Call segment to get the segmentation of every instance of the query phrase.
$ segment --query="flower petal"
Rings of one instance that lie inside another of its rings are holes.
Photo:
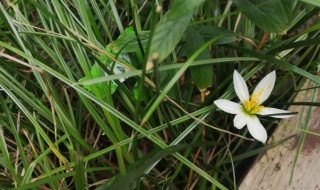
[[[260,115],[278,114],[280,115],[274,115],[273,115],[269,117],[280,118],[286,118],[294,116],[292,115],[294,114],[290,115],[281,115],[281,114],[285,113],[286,114],[292,113],[292,112],[285,110],[279,109],[268,107],[263,107],[265,108],[261,108],[257,114]]]
[[[237,95],[242,103],[243,104],[245,104],[248,100],[249,102],[249,93],[248,88],[243,78],[239,73],[238,71],[234,70],[233,78],[234,88]]]
[[[273,89],[276,78],[276,74],[275,71],[273,71],[263,78],[256,87],[252,95],[252,97],[256,97],[258,102],[257,101],[258,105],[261,105],[270,95]]]
[[[217,107],[224,111],[228,113],[235,114],[239,114],[242,110],[242,105],[239,104],[228,100],[222,99],[217,99],[219,100],[215,100],[214,103]]]
[[[267,133],[265,129],[256,116],[251,116],[247,124],[249,132],[255,139],[263,143],[265,143],[267,139]]]
[[[250,116],[247,116],[249,115],[242,113],[240,113],[236,115],[233,121],[234,122],[234,126],[238,129],[242,129],[247,123],[250,118]]]

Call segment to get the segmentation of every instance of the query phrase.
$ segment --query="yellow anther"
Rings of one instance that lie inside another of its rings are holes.
[[[253,94],[250,100],[246,102],[245,101],[244,107],[244,111],[249,114],[256,114],[260,109],[264,108],[264,106],[260,106],[258,105],[259,101],[259,96],[257,94]]]
[[[264,106],[257,106],[249,113],[254,114],[256,114],[260,109],[264,108]]]
[[[250,110],[251,108],[251,101],[250,100],[246,102],[244,106],[245,108],[245,110]]]

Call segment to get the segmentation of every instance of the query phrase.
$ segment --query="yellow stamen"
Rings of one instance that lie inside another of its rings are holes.
[[[250,100],[246,102],[244,106],[246,110],[250,110],[251,108],[251,101]]]
[[[264,108],[264,106],[256,106],[251,112],[251,114],[256,114],[260,109]]]
[[[263,106],[258,105],[259,103],[259,95],[261,92],[257,93],[259,94],[254,94],[252,95],[250,100],[246,102],[245,101],[244,107],[244,111],[249,114],[255,114],[261,109],[265,107]]]

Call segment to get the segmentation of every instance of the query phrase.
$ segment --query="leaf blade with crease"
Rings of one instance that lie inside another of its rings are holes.
[[[232,0],[244,13],[248,18],[258,26],[267,32],[283,34],[287,34],[286,33],[294,17],[295,10],[298,0],[260,0],[256,1],[244,0]]]
[[[161,62],[168,56],[178,43],[182,37],[193,15],[194,10],[204,1],[202,0],[197,1],[189,0],[175,0],[171,6],[167,14],[157,24],[153,35],[151,39],[150,47],[149,52],[149,60],[156,52],[158,55],[157,62]],[[147,69],[152,68],[151,64]]]
[[[198,66],[190,68],[189,69],[191,73],[192,78],[197,87],[200,91],[204,90],[207,88],[212,86],[213,72],[213,70],[212,65],[201,65],[203,66]],[[187,55],[191,55],[199,48],[205,43],[204,39],[194,27],[189,27],[186,32],[186,51]],[[210,54],[208,49],[206,49],[195,59],[197,60],[201,60],[210,59]]]

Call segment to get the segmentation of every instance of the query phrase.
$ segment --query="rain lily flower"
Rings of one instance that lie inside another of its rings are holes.
[[[270,115],[270,117],[279,118],[287,118],[293,116],[287,114],[293,113],[288,111],[274,108],[266,107],[262,106],[262,104],[270,95],[273,89],[276,77],[275,71],[270,73],[262,79],[255,89],[250,98],[248,88],[244,80],[238,71],[234,70],[233,78],[234,88],[236,93],[239,98],[241,103],[236,103],[228,100],[222,99],[215,100],[214,103],[217,107],[226,112],[232,114],[236,115],[233,121],[234,125],[237,129],[242,129],[246,124],[250,134],[257,140],[265,143],[267,139],[267,133],[265,129],[261,123],[256,115]]]

